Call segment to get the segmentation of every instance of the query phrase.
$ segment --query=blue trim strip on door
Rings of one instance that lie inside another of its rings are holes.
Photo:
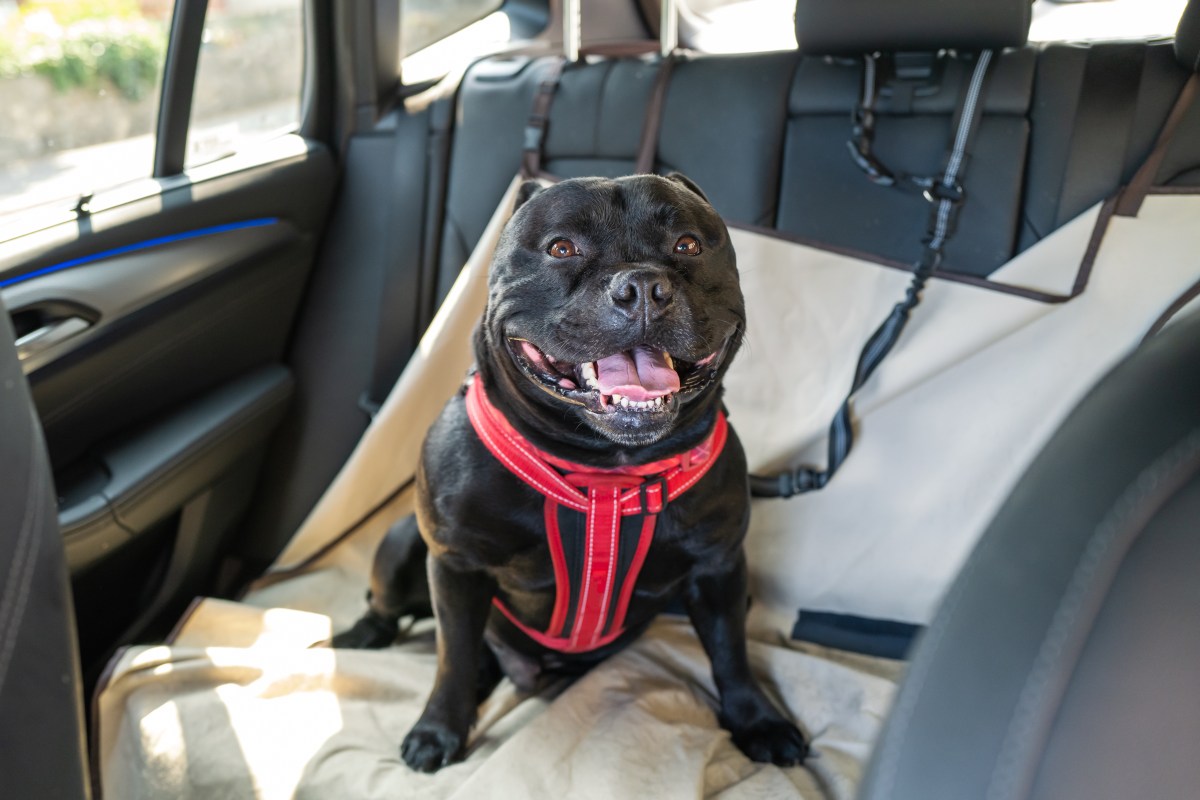
[[[139,251],[159,246],[206,236],[244,229],[268,226],[279,223],[279,219],[274,217],[256,219],[219,225],[156,238],[73,259],[0,281],[0,289],[38,277],[117,256]]]

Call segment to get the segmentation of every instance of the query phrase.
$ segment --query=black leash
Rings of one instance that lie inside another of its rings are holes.
[[[954,234],[958,215],[965,197],[961,183],[969,156],[969,148],[982,114],[982,89],[993,51],[982,51],[979,56],[959,109],[955,135],[940,176],[928,178],[898,177],[870,152],[874,121],[875,75],[874,57],[868,57],[865,64],[863,100],[855,112],[854,139],[849,143],[851,155],[872,182],[886,186],[907,185],[919,190],[933,206],[923,243],[924,251],[915,265],[912,280],[903,298],[866,342],[860,354],[851,388],[829,427],[827,465],[824,470],[804,466],[772,476],[750,475],[751,494],[760,497],[788,497],[825,487],[852,450],[854,440],[852,404],[855,396],[898,341],[913,309],[919,304],[923,287],[941,263],[945,245]]]

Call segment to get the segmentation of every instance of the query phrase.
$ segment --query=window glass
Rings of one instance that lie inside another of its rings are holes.
[[[759,52],[796,49],[794,16],[796,3],[789,0],[682,0],[679,4],[679,29],[681,42],[692,48],[703,52],[726,53]]]
[[[1029,36],[1030,41],[1131,39],[1174,35],[1179,19],[1188,0],[1113,0],[1081,2],[1050,2],[1046,0],[1037,0],[1033,6],[1033,19]]]
[[[440,78],[460,68],[465,67],[476,58],[498,50],[512,39],[510,19],[504,12],[494,12],[403,58],[401,62],[401,80],[409,86]]]
[[[46,202],[73,200],[83,194],[151,175],[158,101],[173,4],[170,0],[0,0],[0,220],[11,221],[17,213]]]
[[[401,0],[401,51],[404,56],[414,54],[481,19],[498,9],[501,5],[501,0]]]
[[[303,89],[305,36],[302,0],[209,0],[196,79],[185,163],[188,167],[226,157],[252,143],[295,131],[299,127]]]

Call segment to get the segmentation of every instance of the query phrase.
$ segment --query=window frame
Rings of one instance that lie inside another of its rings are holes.
[[[187,138],[203,33],[209,0],[176,0],[168,43],[158,110],[154,163],[151,178],[162,178],[183,173]]]
[[[299,114],[295,133],[260,142],[204,164],[185,169],[186,152],[196,80],[209,0],[175,0],[169,29],[154,129],[155,139],[151,173],[101,187],[80,187],[78,194],[34,203],[7,219],[0,218],[0,245],[68,223],[77,222],[81,233],[92,230],[89,218],[95,213],[122,207],[152,198],[189,190],[192,185],[296,157],[296,136],[308,141],[320,123],[315,112],[322,106],[315,94],[320,84],[318,54],[312,51],[319,41],[312,24],[315,0],[300,0],[304,53]]]

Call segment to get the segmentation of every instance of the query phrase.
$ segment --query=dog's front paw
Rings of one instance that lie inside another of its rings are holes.
[[[754,761],[762,763],[772,763],[778,766],[786,767],[801,764],[808,754],[809,747],[803,735],[794,724],[780,716],[773,716],[760,719],[747,725],[736,726],[724,725],[731,732],[733,741],[742,752]]]
[[[373,611],[369,611],[349,629],[334,636],[330,642],[333,648],[350,649],[378,649],[387,647],[395,641],[398,635],[398,627],[396,621],[385,618]]]
[[[418,722],[405,738],[401,746],[401,756],[409,767],[420,772],[432,773],[458,759],[465,741],[465,736],[459,735],[440,725]]]

